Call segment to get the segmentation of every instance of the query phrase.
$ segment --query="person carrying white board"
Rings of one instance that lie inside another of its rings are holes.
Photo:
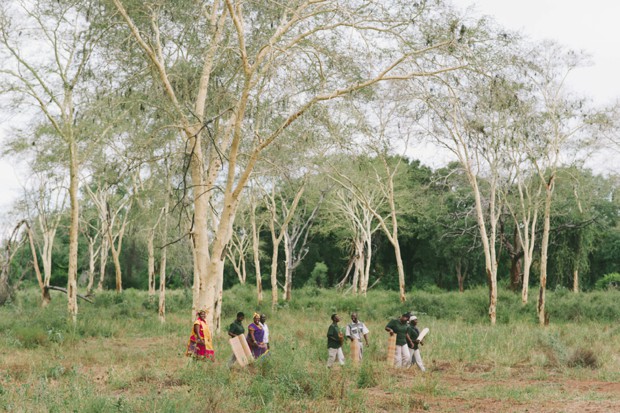
[[[420,345],[423,345],[422,340],[423,336],[420,335],[420,332],[417,326],[418,320],[416,316],[411,316],[409,320],[408,338],[409,346],[412,350],[412,354],[411,365],[415,364],[419,367],[422,372],[425,372],[426,370],[424,366],[419,348]]]

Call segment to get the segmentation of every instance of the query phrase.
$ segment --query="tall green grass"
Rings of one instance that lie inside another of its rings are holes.
[[[261,412],[373,412],[381,409],[396,412],[431,409],[433,398],[461,398],[443,378],[446,374],[492,381],[510,379],[517,371],[542,385],[549,376],[620,381],[620,363],[616,350],[620,348],[619,295],[614,291],[574,294],[562,291],[548,293],[551,326],[538,327],[534,302],[522,307],[519,296],[504,291],[499,297],[497,326],[488,325],[485,288],[459,293],[410,292],[407,303],[401,304],[395,292],[376,290],[363,297],[310,287],[293,291],[293,300],[272,309],[270,301],[258,306],[251,286],[238,286],[224,293],[223,327],[232,322],[237,311],[267,313],[271,334],[271,356],[244,369],[225,366],[231,353],[225,333],[215,334],[216,363],[195,362],[183,356],[191,324],[191,291],[170,291],[167,296],[168,320],[162,325],[157,318],[156,300],[142,291],[106,292],[96,295],[94,304],[81,303],[77,325],[68,320],[64,296],[56,294],[48,308],[39,308],[37,290],[21,291],[11,305],[0,308],[0,357],[4,367],[0,372],[0,411],[19,412],[41,411],[54,412],[238,412],[251,410]],[[421,326],[432,330],[421,350],[428,371],[424,376],[416,370],[396,371],[385,367],[387,333],[383,330],[389,319],[411,309],[419,316]],[[370,328],[370,345],[365,351],[362,366],[352,366],[345,346],[346,366],[327,370],[326,332],[332,312],[340,313],[343,327],[351,311],[357,311]],[[554,395],[535,389],[509,389],[491,385],[470,391],[468,396],[524,402]]]

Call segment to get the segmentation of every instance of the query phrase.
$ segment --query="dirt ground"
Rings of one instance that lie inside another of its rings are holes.
[[[568,379],[552,372],[545,378],[533,378],[530,369],[511,369],[509,377],[498,379],[490,376],[487,380],[476,368],[471,371],[455,372],[447,368],[438,368],[434,366],[420,378],[421,372],[399,371],[394,372],[402,385],[398,391],[401,395],[411,388],[408,411],[498,413],[620,413],[620,382]],[[377,388],[370,388],[368,398],[376,412],[392,412],[399,410],[393,393],[383,391]]]

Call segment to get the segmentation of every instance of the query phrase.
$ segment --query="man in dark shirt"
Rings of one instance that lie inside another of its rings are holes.
[[[232,338],[240,335],[244,335],[245,331],[242,322],[244,319],[244,312],[238,312],[236,319],[233,323],[231,323],[228,329],[228,335]],[[236,357],[233,353],[228,363],[229,368],[233,366],[236,361]]]
[[[332,314],[331,318],[332,322],[328,329],[327,336],[328,356],[327,367],[330,369],[337,358],[340,365],[344,365],[344,355],[342,351],[342,343],[344,337],[338,326],[340,319],[337,314]]]
[[[408,346],[407,334],[409,326],[407,323],[411,314],[407,313],[401,315],[399,319],[394,319],[389,322],[385,328],[386,331],[390,333],[390,336],[396,335],[395,367],[401,367],[405,368],[409,367],[411,358]]]

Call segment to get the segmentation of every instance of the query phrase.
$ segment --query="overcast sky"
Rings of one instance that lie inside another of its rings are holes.
[[[553,39],[569,47],[589,52],[592,56],[593,66],[577,70],[568,81],[575,90],[593,98],[595,102],[602,104],[609,103],[620,97],[620,84],[618,73],[620,66],[620,42],[618,38],[617,21],[620,16],[620,1],[602,0],[577,1],[572,0],[453,0],[455,4],[463,9],[473,7],[478,13],[491,16],[500,24],[510,29],[521,31],[533,40]],[[24,179],[18,178],[13,166],[0,159],[0,216],[7,210],[20,191],[20,184]],[[0,114],[0,139],[4,139],[3,134],[12,119],[5,114]]]
[[[592,57],[593,65],[579,70],[572,74],[569,81],[575,90],[592,97],[597,103],[603,104],[615,101],[620,95],[620,84],[618,73],[620,66],[620,43],[617,26],[620,15],[620,1],[610,0],[591,0],[587,1],[563,0],[453,0],[456,5],[464,9],[471,6],[481,14],[492,16],[498,23],[510,29],[517,30],[525,34],[533,40],[553,39],[573,49],[587,51]]]

